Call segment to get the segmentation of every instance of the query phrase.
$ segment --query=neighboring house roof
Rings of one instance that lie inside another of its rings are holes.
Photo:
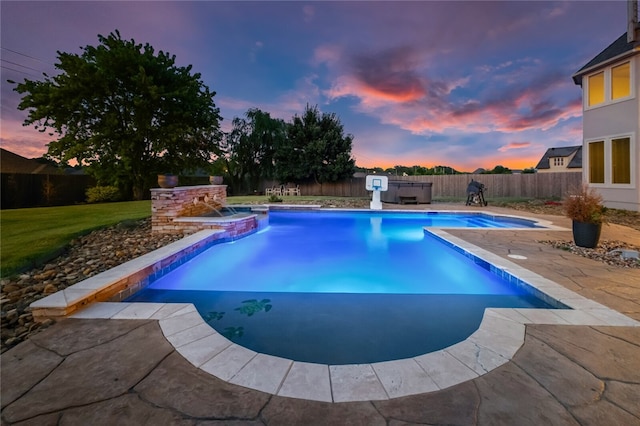
[[[538,169],[549,169],[550,167],[549,159],[556,157],[568,157],[575,154],[569,163],[566,168],[582,168],[582,146],[572,146],[570,147],[549,148],[545,153],[535,168]]]
[[[5,173],[41,174],[57,174],[61,173],[59,169],[49,164],[43,164],[34,159],[28,159],[7,150],[0,148],[0,172]]]
[[[601,52],[574,74],[573,79],[576,85],[582,85],[582,78],[584,74],[586,74],[599,65],[603,65],[611,60],[620,56],[626,53],[631,53],[634,49],[636,43],[627,41],[627,34],[626,32]]]

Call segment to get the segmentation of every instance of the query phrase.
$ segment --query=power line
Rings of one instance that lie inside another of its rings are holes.
[[[21,70],[19,70],[2,65],[0,65],[0,68],[16,72],[26,75],[35,77],[39,78],[43,77]]]
[[[2,58],[1,61],[14,65],[28,69],[38,72],[44,72],[41,70],[37,69],[24,65],[13,62]]]
[[[9,52],[25,57],[38,61],[47,65],[53,66],[54,65],[43,60],[30,55],[13,50],[8,48],[2,47],[0,47],[0,49],[5,50]]]
[[[35,71],[41,75],[35,75],[26,71],[6,66],[1,66],[1,68],[34,77],[41,78],[44,73],[44,75],[48,74],[45,71],[15,62],[4,58],[0,58],[3,62],[23,68],[30,70]],[[25,58],[39,62],[49,67],[55,68],[55,66],[41,59],[34,56],[11,49],[4,47],[0,46],[3,51],[10,52]]]

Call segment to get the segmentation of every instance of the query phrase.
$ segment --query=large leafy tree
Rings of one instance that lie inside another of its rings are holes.
[[[24,96],[18,108],[29,112],[24,125],[33,124],[43,132],[54,130],[59,137],[48,144],[48,155],[64,162],[75,159],[81,164],[102,184],[117,184],[127,195],[135,199],[142,199],[155,174],[170,172],[175,173],[206,166],[212,152],[216,152],[220,137],[219,124],[221,118],[213,100],[215,94],[204,85],[199,73],[191,74],[191,66],[177,67],[174,57],[162,51],[157,52],[148,44],[138,44],[133,40],[123,40],[116,30],[106,37],[99,35],[99,46],[85,46],[81,55],[59,52],[56,67],[62,72],[54,77],[45,76],[44,81],[25,80],[13,89]]]
[[[355,171],[355,161],[351,156],[353,136],[344,134],[343,127],[338,117],[333,113],[320,113],[317,106],[311,108],[308,104],[302,116],[295,115],[288,129],[288,135],[283,144],[279,146],[275,154],[276,176],[280,181],[295,181],[312,180],[318,183],[332,182],[351,177]]]
[[[239,192],[245,185],[250,189],[256,189],[260,180],[274,177],[274,154],[277,147],[281,145],[286,137],[286,124],[283,120],[272,118],[269,113],[254,108],[248,110],[244,118],[237,117],[232,121],[233,129],[226,135],[223,147],[227,171],[231,179],[231,187]]]

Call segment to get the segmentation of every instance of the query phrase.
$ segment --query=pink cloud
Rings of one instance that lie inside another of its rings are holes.
[[[425,93],[425,89],[419,82],[415,81],[408,84],[402,82],[398,79],[393,80],[387,80],[384,85],[372,86],[364,86],[363,91],[368,95],[382,100],[394,102],[408,102],[418,100],[424,97]]]
[[[46,133],[42,133],[36,130],[32,127],[24,127],[17,121],[3,121],[0,136],[0,147],[27,158],[35,158],[43,156],[47,151],[46,145],[55,138]]]
[[[351,69],[353,78],[359,83],[361,89],[365,90],[371,96],[394,102],[406,102],[413,101],[423,98],[426,94],[424,83],[416,71],[416,67],[421,62],[417,51],[407,47],[398,47],[370,55],[358,55],[352,59]]]
[[[522,149],[531,146],[531,142],[510,142],[507,144],[502,146],[497,150],[500,152],[505,152],[516,149]]]
[[[322,64],[333,65],[337,63],[342,56],[342,49],[340,46],[324,44],[317,47],[314,51],[311,63],[315,66]]]
[[[549,129],[568,119],[581,116],[581,101],[577,96],[567,103],[554,99],[555,94],[563,85],[568,86],[566,76],[555,73],[549,74],[535,81],[527,81],[522,70],[519,75],[512,74],[510,85],[501,81],[505,76],[493,80],[488,77],[482,82],[475,76],[455,77],[450,80],[436,80],[418,72],[418,67],[413,69],[402,68],[397,75],[383,67],[379,72],[371,71],[364,76],[357,71],[336,77],[333,86],[324,93],[330,99],[353,96],[357,101],[356,109],[379,118],[383,123],[395,125],[416,134],[441,133],[448,130],[458,130],[483,133],[491,131],[514,132],[536,129]],[[457,97],[454,90],[468,86],[483,87],[483,82],[487,89],[471,98]]]

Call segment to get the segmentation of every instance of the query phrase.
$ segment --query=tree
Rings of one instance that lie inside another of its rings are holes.
[[[413,170],[411,171],[413,172],[409,174],[411,175],[428,175],[429,173],[429,168],[427,167],[422,166],[418,165],[415,165],[409,169]]]
[[[355,171],[358,172],[368,174],[384,173],[384,169],[380,167],[376,167],[370,168],[360,167],[356,165],[355,167]]]
[[[483,174],[511,174],[512,172],[510,169],[500,165],[498,165],[494,167],[494,169],[483,172]]]
[[[154,176],[164,172],[179,172],[206,166],[213,152],[218,149],[220,116],[213,100],[214,94],[202,83],[200,73],[191,74],[191,66],[179,67],[175,65],[175,57],[161,51],[156,54],[152,46],[139,44],[132,40],[123,40],[117,30],[105,37],[98,34],[99,46],[85,46],[81,55],[58,52],[57,68],[63,72],[54,77],[45,76],[44,81],[25,80],[13,89],[24,96],[17,108],[30,111],[24,125],[34,124],[42,133],[52,128],[60,137],[48,144],[48,154],[64,162],[75,159],[101,184],[118,185],[129,198],[142,199]]]
[[[434,166],[434,172],[433,174],[438,175],[461,174],[453,168],[449,166],[436,165],[438,166]]]
[[[245,118],[234,118],[232,131],[225,136],[224,151],[223,157],[226,163],[227,171],[231,179],[232,187],[239,191],[246,182],[249,189],[256,188],[261,178],[266,179],[273,178],[275,169],[274,156],[277,147],[282,144],[286,137],[286,124],[283,120],[271,118],[270,114],[254,108],[248,110]]]
[[[311,108],[308,104],[302,117],[295,115],[287,131],[287,137],[277,149],[275,155],[276,176],[281,182],[312,180],[317,183],[332,182],[351,177],[355,171],[355,161],[351,156],[353,135],[343,135],[343,127],[338,117],[332,113],[320,113],[317,107]]]

